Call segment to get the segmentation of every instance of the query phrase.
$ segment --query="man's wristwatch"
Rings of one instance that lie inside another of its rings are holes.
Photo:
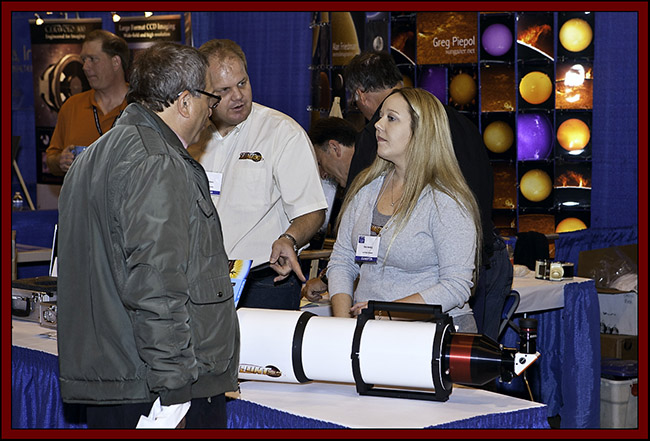
[[[298,252],[298,248],[296,239],[290,234],[286,233],[282,233],[278,238],[279,239],[285,237],[283,238],[287,238],[292,242],[294,251],[296,254],[297,256]]]

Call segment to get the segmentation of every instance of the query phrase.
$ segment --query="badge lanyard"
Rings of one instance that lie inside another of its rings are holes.
[[[96,106],[93,105],[93,112],[97,130],[100,136],[102,136],[103,132],[100,125],[98,114]],[[123,111],[123,109],[116,117],[111,126],[111,128],[113,128],[117,120],[121,115]]]
[[[365,263],[369,262],[376,263],[378,258],[380,239],[381,241],[381,231],[376,236],[368,235],[358,235],[355,257],[355,261],[358,263]],[[381,191],[375,202],[375,206],[373,209],[377,206],[379,200],[383,194],[386,186]],[[390,222],[390,219],[382,229],[382,232]]]

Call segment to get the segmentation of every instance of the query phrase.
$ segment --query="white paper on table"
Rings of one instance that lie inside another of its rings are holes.
[[[153,405],[148,417],[141,416],[135,429],[150,428],[167,428],[172,429],[176,428],[191,406],[191,402],[189,402],[167,406],[162,406],[159,397],[153,404]]]

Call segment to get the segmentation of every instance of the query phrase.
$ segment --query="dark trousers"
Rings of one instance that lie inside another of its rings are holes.
[[[115,405],[86,405],[87,427],[91,429],[135,429],[141,415],[148,416],[152,407],[153,403],[131,403]],[[227,429],[226,401],[225,394],[209,398],[192,399],[190,408],[185,417],[185,429]]]
[[[246,281],[241,297],[237,306],[242,307],[271,309],[292,310],[298,310],[300,305],[301,289],[301,283],[297,276],[293,273],[285,279],[277,283],[272,280],[279,275],[270,268],[267,271],[257,275],[250,274]]]
[[[496,341],[498,340],[498,332],[506,297],[511,290],[513,277],[513,269],[505,243],[500,237],[495,236],[494,243],[494,251],[488,262],[484,262],[480,269],[479,278],[475,292],[470,301],[479,333],[490,337]]]

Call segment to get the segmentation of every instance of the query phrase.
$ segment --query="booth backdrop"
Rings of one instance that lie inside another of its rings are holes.
[[[638,14],[634,12],[596,12],[595,17],[593,143],[591,228],[624,227],[637,225],[638,205],[638,50]],[[255,100],[289,114],[307,130],[309,125],[310,74],[308,68],[311,59],[312,33],[309,27],[312,16],[311,12],[191,12],[192,44],[197,46],[212,38],[229,38],[238,42],[246,53]],[[36,168],[29,26],[28,20],[34,18],[34,12],[11,12],[12,49],[12,135],[21,135],[21,147],[17,161],[31,194],[35,196]],[[102,17],[104,28],[114,31],[114,25],[109,12],[78,12],[80,18]],[[19,182],[12,175],[12,192],[20,190]],[[184,12],[160,12],[159,14],[180,14],[184,17]],[[72,11],[68,17],[77,16]]]

